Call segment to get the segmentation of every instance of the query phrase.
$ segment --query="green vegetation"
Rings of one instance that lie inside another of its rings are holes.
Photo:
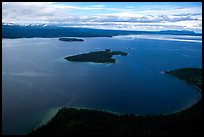
[[[127,56],[128,54],[124,52],[118,51],[112,51],[109,49],[104,50],[106,51],[99,51],[87,53],[77,55],[66,57],[64,58],[69,61],[82,62],[87,62],[102,63],[114,63],[117,61],[111,57],[114,55],[116,55]]]
[[[201,135],[203,131],[202,128],[203,123],[202,120],[202,100],[191,107],[179,112],[166,115],[152,115],[138,116],[131,114],[126,114],[122,115],[114,114],[102,111],[85,109],[65,108],[65,107],[59,110],[57,114],[45,125],[43,125],[34,131],[31,132],[27,135]],[[186,81],[191,82],[197,86],[202,90],[202,78],[201,69],[191,68],[187,68],[185,69],[180,69],[172,71],[166,72],[166,73],[174,75]],[[109,49],[105,51],[110,52]]]
[[[64,41],[72,42],[73,41],[85,41],[83,39],[71,38],[59,38],[59,40]]]
[[[184,111],[177,113],[166,115],[167,116],[162,115],[158,115],[136,116],[132,114],[118,115],[102,111],[85,109],[65,108],[65,107],[59,110],[55,117],[45,125],[44,125],[33,131],[28,135],[201,135],[202,129],[202,101],[199,101],[196,105]]]
[[[182,80],[186,81],[186,82],[191,84],[195,87],[200,91],[202,91],[202,69],[198,68],[181,68],[183,69],[179,69],[171,71],[165,71],[165,73],[172,75]]]

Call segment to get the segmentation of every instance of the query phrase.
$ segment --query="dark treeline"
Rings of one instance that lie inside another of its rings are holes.
[[[178,69],[170,71],[166,71],[167,74],[170,74],[182,80],[186,81],[186,82],[191,84],[195,86],[200,89],[201,92],[202,90],[202,69],[200,68],[181,68],[183,69]]]
[[[200,101],[192,107],[183,111],[177,113],[166,115],[156,115],[136,116],[132,114],[119,115],[101,111],[84,109],[66,108],[65,107],[59,110],[55,117],[45,125],[42,126],[28,134],[31,135],[201,135],[202,130],[203,126],[202,115],[202,101]]]

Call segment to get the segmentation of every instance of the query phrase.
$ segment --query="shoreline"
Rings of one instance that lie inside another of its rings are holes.
[[[130,134],[136,135],[140,134],[144,135],[149,134],[158,134],[156,135],[165,134],[171,134],[175,135],[179,134],[189,135],[201,134],[202,130],[201,131],[202,107],[202,97],[201,95],[201,99],[197,100],[192,99],[184,108],[174,111],[170,113],[162,114],[151,114],[139,115],[132,113],[119,113],[102,109],[95,108],[79,107],[61,107],[57,112],[53,118],[44,125],[43,125],[32,131],[27,134],[30,135],[50,134],[65,135],[69,135],[75,134],[80,135],[85,133],[90,135],[94,134],[98,135],[105,134]],[[177,71],[177,70],[169,72],[165,70],[165,73],[176,77],[185,82],[189,83],[202,95],[202,85],[199,81],[202,81],[201,77],[200,77],[202,69],[190,69],[188,68]]]
[[[71,108],[79,110],[84,109],[82,110],[98,111],[107,113],[119,116],[129,115],[140,116],[138,117],[143,116],[144,116],[144,117],[149,115],[156,116],[163,115],[161,116],[166,116],[179,113],[188,109],[189,109],[195,105],[200,101],[202,100],[202,96],[201,98],[197,100],[187,104],[186,106],[182,107],[182,108],[171,112],[158,114],[142,114],[130,113],[126,113],[118,112],[106,109],[94,108],[88,107],[72,106],[63,106],[55,108],[48,109],[50,110],[48,111],[54,110],[54,112],[51,112],[51,115],[49,111],[46,115],[48,115],[49,118],[45,117],[36,129],[41,126],[44,125],[46,125],[48,121],[49,122],[58,112],[58,111],[64,108],[73,109]]]
[[[27,135],[50,135],[54,134],[59,135],[85,135],[83,134],[92,135],[100,135],[104,134],[111,135],[111,134],[116,135],[125,134],[138,135],[153,134],[157,135],[170,134],[174,135],[181,134],[187,135],[189,134],[193,135],[198,134],[200,135],[202,131],[201,129],[202,121],[201,122],[202,114],[202,101],[200,100],[195,104],[191,107],[184,110],[180,112],[167,115],[157,115],[137,116],[130,114],[119,115],[104,111],[89,109],[84,109],[69,107],[70,108],[62,107],[58,112],[47,124],[40,127],[38,129],[28,133]],[[191,118],[195,116],[197,118]]]
[[[195,84],[189,83],[190,84],[198,91],[202,94],[202,90],[197,86]]]
[[[119,116],[132,115],[136,117],[145,117],[149,115],[152,116],[162,116],[167,117],[171,115],[175,115],[183,113],[186,111],[191,110],[192,108],[200,103],[201,100],[202,102],[202,92],[201,88],[200,88],[192,82],[187,81],[184,79],[182,79],[172,74],[168,71],[163,71],[164,74],[169,74],[174,77],[185,82],[186,83],[194,87],[198,93],[199,92],[201,94],[201,98],[191,101],[185,106],[181,108],[174,111],[168,113],[156,114],[143,114],[129,113],[125,113],[117,112],[109,110],[97,108],[84,107],[74,106],[64,106],[56,108],[55,109],[55,113],[52,113],[52,115],[46,114],[49,115],[49,118],[45,118],[38,127],[42,127],[40,126],[45,125],[55,117],[58,113],[61,110],[65,108],[70,109],[76,109],[78,111],[82,110],[93,111],[103,113],[107,113],[112,115]],[[37,129],[39,128],[35,128],[35,130]]]

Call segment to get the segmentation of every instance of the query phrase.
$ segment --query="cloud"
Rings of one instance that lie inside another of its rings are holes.
[[[173,16],[195,16],[199,15],[202,16],[202,13],[193,13],[195,14],[189,13],[185,13],[187,14],[176,14]]]
[[[165,28],[166,29],[172,29],[176,28],[196,30],[202,30],[202,7],[185,7],[185,8],[166,6],[158,7],[138,8],[134,6],[120,7],[106,7],[109,5],[102,4],[79,6],[67,4],[52,2],[2,2],[2,22],[8,23],[23,24],[38,24],[42,23],[47,24],[64,24],[77,26],[82,26],[81,23],[84,26],[103,27],[104,28],[110,26],[117,25],[112,28],[119,29],[135,29],[133,30],[142,29],[148,29],[152,30]]]
[[[198,20],[197,18],[193,18],[190,16],[171,16],[161,15],[157,16],[147,15],[148,16],[136,17],[129,17],[113,16],[93,16],[89,18],[87,17],[83,19],[90,20],[97,22],[133,22],[148,23],[165,22],[175,22],[189,20]]]

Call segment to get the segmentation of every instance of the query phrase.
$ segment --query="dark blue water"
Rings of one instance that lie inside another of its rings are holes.
[[[186,108],[197,102],[201,97],[200,93],[191,86],[182,81],[171,76],[162,73],[166,70],[173,70],[178,68],[193,67],[202,67],[202,43],[198,42],[187,42],[164,40],[136,39],[104,38],[84,38],[85,42],[66,42],[60,41],[56,38],[32,38],[28,39],[2,39],[2,82],[3,90],[2,94],[3,118],[3,134],[23,134],[27,133],[32,129],[37,127],[50,109],[63,106],[70,106],[92,108],[106,110],[121,113],[150,114],[165,114],[175,112]],[[127,52],[129,56],[114,56],[117,60],[117,64],[103,64],[72,62],[64,60],[65,56],[107,49],[116,50]]]

